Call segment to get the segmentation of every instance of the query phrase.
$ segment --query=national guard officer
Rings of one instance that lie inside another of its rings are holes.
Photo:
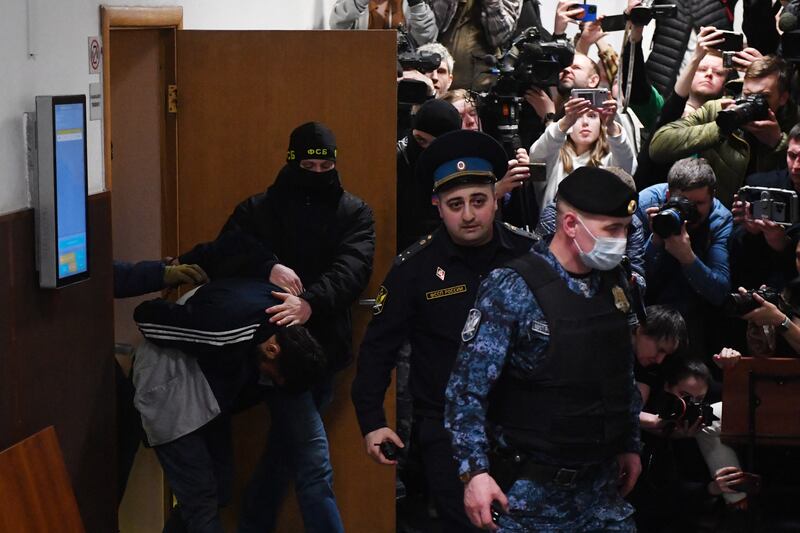
[[[382,453],[380,443],[389,441],[402,448],[403,443],[387,424],[383,403],[400,346],[407,340],[411,346],[410,378],[409,384],[414,406],[414,444],[420,451],[428,484],[446,531],[460,532],[474,530],[463,510],[463,489],[452,454],[449,437],[443,427],[444,391],[461,339],[460,333],[480,281],[490,270],[528,251],[534,242],[532,235],[494,220],[496,207],[493,183],[507,172],[507,160],[502,147],[489,136],[475,131],[460,130],[439,136],[423,153],[418,166],[422,178],[432,178],[442,224],[431,234],[418,241],[398,256],[379,290],[372,319],[360,349],[356,376],[352,388],[352,395],[368,456],[382,465],[396,464]]]
[[[501,531],[634,531],[633,508],[622,498],[633,486],[640,472],[638,415],[641,401],[634,383],[631,327],[635,322],[626,277],[618,266],[626,249],[626,234],[636,207],[636,191],[606,170],[584,166],[565,178],[558,189],[556,234],[535,244],[533,251],[492,272],[479,288],[475,304],[462,331],[463,341],[446,392],[445,426],[452,436],[453,449],[465,490],[464,503],[467,514],[475,526]]]

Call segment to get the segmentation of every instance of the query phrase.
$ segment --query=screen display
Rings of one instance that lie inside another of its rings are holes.
[[[58,278],[62,279],[87,272],[88,267],[87,256],[86,181],[86,164],[84,143],[85,131],[85,105],[81,103],[55,103],[54,108],[56,195]]]

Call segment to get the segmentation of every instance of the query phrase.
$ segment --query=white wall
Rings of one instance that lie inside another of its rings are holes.
[[[25,163],[21,115],[26,111],[33,111],[35,95],[48,94],[88,94],[89,83],[101,81],[100,75],[88,75],[87,37],[100,35],[98,0],[0,0],[0,110],[0,214],[28,207],[30,203],[25,176]],[[181,2],[172,0],[136,0],[108,3],[115,5],[136,5],[143,6],[184,5],[184,29],[307,29],[324,28],[333,0],[187,0]],[[91,194],[104,189],[101,121],[89,121],[88,128],[89,189]],[[29,41],[35,56],[28,56]]]

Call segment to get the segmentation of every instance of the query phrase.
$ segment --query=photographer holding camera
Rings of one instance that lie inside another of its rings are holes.
[[[715,418],[706,397],[712,378],[707,366],[698,360],[678,358],[666,366],[663,378],[651,390],[639,383],[645,405],[642,412],[643,444],[642,458],[643,472],[630,498],[636,509],[637,526],[643,531],[693,531],[698,526],[693,522],[713,497],[736,495],[734,501],[741,501],[746,495],[735,492],[736,485],[745,477],[734,454],[728,463],[723,459],[708,464],[708,469],[698,461],[697,444],[701,444],[699,436],[713,422],[705,418]]]
[[[676,162],[668,174],[668,183],[654,185],[640,192],[637,215],[642,221],[648,238],[645,250],[645,260],[648,303],[670,305],[681,312],[689,328],[690,348],[699,355],[713,351],[714,347],[706,347],[706,340],[713,331],[708,331],[714,314],[710,310],[722,304],[730,289],[730,279],[727,244],[732,228],[732,214],[715,196],[717,181],[710,164],[704,159],[687,158]]]
[[[749,291],[742,287],[738,287],[738,293],[748,299],[752,298],[753,302],[758,307],[740,317],[748,323],[748,349],[753,355],[762,356],[778,355],[783,356],[800,355],[800,318],[796,317],[794,312],[795,306],[791,293],[797,291],[796,281],[789,291],[784,289],[783,293],[775,296],[769,295],[770,289],[763,285],[759,291]],[[794,248],[798,256],[796,263],[796,268],[800,273],[800,241]],[[764,298],[765,292],[769,298]]]
[[[636,163],[635,153],[624,130],[616,121],[617,102],[613,99],[605,100],[600,107],[595,107],[589,100],[582,98],[572,98],[565,103],[564,109],[565,113],[561,119],[549,125],[544,134],[530,147],[530,160],[543,160],[546,164],[546,181],[535,183],[537,199],[540,210],[553,201],[560,182],[575,169],[584,166],[604,167],[609,166],[618,167],[631,174],[635,169]]]
[[[669,4],[678,5],[674,16],[656,17],[655,30],[652,41],[652,48],[646,63],[647,76],[662,95],[666,95],[674,84],[682,65],[689,55],[702,27],[712,26],[721,30],[732,30],[733,20],[732,4],[725,4],[717,0],[670,0]]]
[[[787,226],[770,219],[754,216],[752,203],[737,195],[732,210],[736,226],[730,242],[731,260],[731,269],[734,286],[757,287],[765,284],[780,290],[798,274],[795,268],[795,253],[787,232]],[[793,193],[800,196],[800,123],[789,132],[786,159],[787,168],[758,173],[748,176],[745,183],[749,187],[776,189],[783,190],[782,199]],[[786,216],[791,220],[791,211]]]
[[[732,70],[724,68],[722,59],[715,47],[723,42],[721,31],[713,27],[702,27],[698,33],[696,46],[688,62],[680,72],[670,96],[665,100],[647,78],[642,47],[642,26],[633,25],[629,38],[633,46],[634,58],[629,104],[648,130],[648,134],[643,136],[642,146],[639,153],[637,170],[634,177],[639,190],[654,184],[665,182],[671,164],[658,164],[652,161],[649,154],[649,144],[650,136],[661,127],[690,114],[707,102],[722,96],[726,81]],[[630,47],[626,47],[623,53],[623,80],[627,80],[629,64]],[[632,4],[638,4],[640,0],[633,0]]]
[[[771,55],[758,58],[745,71],[742,100],[721,99],[709,101],[689,116],[666,125],[654,134],[650,147],[650,156],[656,163],[666,163],[698,153],[708,160],[718,178],[717,198],[727,207],[732,205],[734,195],[743,184],[745,176],[756,171],[770,170],[782,166],[788,130],[797,122],[797,107],[789,102],[789,78],[786,62],[780,57]]]

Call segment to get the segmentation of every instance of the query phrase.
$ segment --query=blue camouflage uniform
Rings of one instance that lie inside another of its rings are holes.
[[[503,429],[487,420],[487,405],[490,392],[507,364],[524,372],[534,372],[544,367],[549,343],[549,332],[547,320],[524,279],[515,270],[504,268],[492,271],[479,288],[475,305],[481,320],[472,339],[466,333],[446,391],[445,426],[451,434],[454,454],[461,474],[489,468],[488,450],[504,443]],[[552,482],[539,482],[519,478],[506,492],[511,513],[500,515],[497,521],[500,531],[636,531],[632,516],[634,509],[619,494],[617,461],[613,457],[596,466],[594,475],[583,477],[567,488]],[[596,270],[585,276],[570,275],[558,262],[548,248],[549,241],[541,241],[531,251],[542,256],[575,293],[593,297],[600,286],[600,275]],[[638,417],[641,406],[641,398],[635,384],[631,362],[630,389],[630,432],[621,452],[639,452],[640,446]],[[535,452],[529,454],[529,460],[548,465],[558,464],[554,458]],[[631,325],[636,323],[636,316],[630,313],[628,320]]]

